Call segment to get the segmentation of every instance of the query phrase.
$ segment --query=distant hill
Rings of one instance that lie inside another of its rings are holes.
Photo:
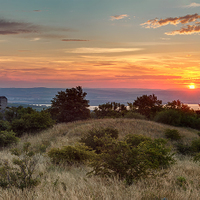
[[[200,103],[200,89],[190,90],[162,90],[154,89],[156,90],[151,89],[117,88],[82,88],[87,94],[86,99],[90,101],[90,106],[96,106],[105,103],[115,101],[115,102],[127,104],[127,102],[132,102],[138,97],[142,95],[146,95],[155,94],[158,98],[158,99],[163,101],[163,104],[178,99],[182,101],[183,103],[194,104]],[[50,104],[52,99],[58,92],[67,88],[48,88],[40,87],[38,88],[0,88],[0,96],[6,96],[9,103],[30,104]]]

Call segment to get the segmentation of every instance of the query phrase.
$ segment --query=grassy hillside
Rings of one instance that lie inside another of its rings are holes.
[[[47,152],[54,147],[58,148],[63,146],[75,144],[79,139],[81,135],[93,128],[104,127],[104,128],[109,127],[118,129],[121,138],[128,134],[139,134],[151,137],[152,138],[164,138],[164,133],[166,129],[177,129],[183,137],[183,142],[188,145],[194,139],[199,137],[196,130],[183,128],[174,127],[157,123],[151,121],[131,119],[99,119],[95,120],[81,121],[72,123],[55,125],[53,128],[37,134],[33,136],[25,135],[17,145],[18,148],[21,148],[24,142],[31,142],[33,151],[38,152],[39,165],[36,170],[44,172],[40,185],[31,190],[7,189],[5,190],[0,188],[0,199],[50,199],[88,200],[91,199],[99,200],[103,199],[112,200],[132,199],[141,200],[160,199],[164,198],[178,200],[199,199],[200,185],[200,181],[199,177],[200,173],[200,169],[199,164],[192,161],[190,157],[177,155],[175,156],[177,163],[170,168],[161,170],[155,177],[150,177],[146,179],[142,179],[130,186],[125,185],[123,181],[102,178],[93,176],[89,177],[85,174],[91,170],[85,166],[56,166],[51,163],[45,152]],[[12,157],[8,148],[0,150],[0,159],[11,159]],[[173,143],[169,141],[168,145],[173,145]]]

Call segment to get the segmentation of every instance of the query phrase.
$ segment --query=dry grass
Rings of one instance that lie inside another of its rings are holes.
[[[44,175],[39,186],[31,190],[26,190],[22,191],[17,189],[8,189],[4,190],[0,188],[0,199],[5,200],[42,199],[55,200],[69,200],[103,200],[143,200],[160,199],[165,197],[169,200],[177,200],[200,199],[200,178],[199,180],[200,170],[199,164],[192,162],[189,157],[177,158],[177,163],[169,169],[160,171],[157,176],[141,180],[128,187],[123,182],[116,179],[105,179],[93,176],[87,178],[86,173],[90,170],[87,166],[71,167],[67,166],[63,167],[55,166],[51,164],[48,157],[44,154],[38,155],[40,159],[38,170],[43,171]],[[23,137],[17,146],[21,147],[24,142],[31,142],[34,149],[36,149],[46,141],[49,145],[47,151],[53,147],[60,147],[64,145],[70,145],[78,141],[81,135],[93,128],[104,127],[110,127],[118,129],[121,138],[128,134],[140,134],[156,138],[164,137],[164,130],[168,128],[173,129],[177,129],[184,136],[183,141],[189,143],[193,138],[198,138],[197,131],[191,129],[177,128],[149,121],[130,119],[104,119],[100,120],[91,120],[65,124],[59,124],[48,130],[34,136],[27,135]],[[10,159],[12,157],[7,149],[5,149],[0,152],[0,157]],[[184,177],[186,181],[181,187],[177,181],[177,177]]]

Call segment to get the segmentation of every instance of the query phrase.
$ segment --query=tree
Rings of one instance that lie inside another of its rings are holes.
[[[161,111],[162,107],[162,100],[158,100],[156,96],[154,94],[147,96],[148,95],[144,95],[140,97],[137,97],[137,101],[136,99],[133,103],[133,107],[141,114],[144,115],[148,118],[150,118],[156,114],[156,112]],[[130,107],[130,102],[129,105]]]
[[[68,89],[65,90],[67,91],[61,91],[53,98],[52,103],[50,110],[50,112],[53,118],[57,120],[57,122],[70,122],[78,120],[82,120],[86,119],[90,117],[90,110],[88,109],[89,105],[89,101],[85,99],[87,93],[83,91],[81,86],[77,86],[79,87]]]

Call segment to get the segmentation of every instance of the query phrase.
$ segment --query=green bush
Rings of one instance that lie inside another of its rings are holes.
[[[0,131],[10,130],[11,126],[10,128],[10,123],[8,121],[0,120]]]
[[[166,129],[165,132],[165,137],[168,139],[176,141],[181,140],[182,136],[180,134],[178,130],[174,129]]]
[[[4,147],[13,143],[17,143],[19,139],[20,138],[16,137],[14,132],[12,131],[0,131],[0,147]]]
[[[135,119],[145,119],[147,118],[143,115],[139,113],[132,111],[128,111],[124,116],[124,118]]]
[[[11,150],[12,154],[16,156],[12,161],[12,166],[7,160],[3,160],[0,164],[0,187],[5,188],[10,188],[14,187],[18,188],[22,190],[26,188],[31,188],[37,186],[40,182],[40,178],[43,174],[41,173],[36,174],[36,168],[38,163],[38,159],[35,157],[34,152],[30,151],[29,148],[31,144],[29,143],[25,143],[23,147],[23,150],[17,149],[13,149]]]
[[[181,119],[181,115],[179,111],[171,109],[169,110],[165,110],[157,113],[155,117],[154,116],[154,121],[162,123],[171,125],[175,126],[179,126],[180,124]]]
[[[173,163],[174,163],[173,154],[171,154],[170,149],[165,147],[166,141],[163,139],[157,139],[153,140],[149,138],[142,136],[137,136],[133,137],[128,135],[123,141],[117,141],[117,140],[107,136],[98,139],[105,144],[102,148],[101,152],[103,152],[92,159],[91,166],[94,169],[88,174],[93,174],[103,176],[117,176],[120,178],[125,180],[127,184],[132,184],[133,181],[142,177],[146,177],[147,175],[152,174],[157,170],[163,167],[166,167]]]
[[[96,139],[104,137],[107,135],[108,135],[112,138],[113,138],[117,139],[119,134],[117,129],[109,128],[102,128],[98,129],[94,129],[90,130],[87,134],[83,135],[83,136],[80,140],[80,142],[85,144],[87,146],[91,148],[97,152],[95,153],[100,153],[101,151],[100,152],[100,147],[104,146],[103,145],[103,144],[100,140],[96,140]]]
[[[183,155],[191,155],[192,153],[192,147],[190,145],[186,144],[184,144],[180,142],[180,143],[175,144],[177,152]]]
[[[75,145],[77,146],[63,146],[60,150],[59,148],[55,148],[51,149],[48,153],[48,155],[51,159],[52,162],[56,164],[65,163],[70,165],[75,164],[85,163],[87,161],[93,156],[95,156],[94,152],[88,147],[84,145],[80,144]]]
[[[21,136],[24,132],[32,133],[46,129],[50,127],[52,127],[55,122],[51,119],[51,117],[49,113],[45,111],[37,112],[35,111],[29,114],[29,113],[24,114],[20,119],[14,119],[11,124],[11,127],[13,131],[17,133],[17,136]]]
[[[193,140],[191,146],[192,151],[197,153],[200,152],[200,138]]]

